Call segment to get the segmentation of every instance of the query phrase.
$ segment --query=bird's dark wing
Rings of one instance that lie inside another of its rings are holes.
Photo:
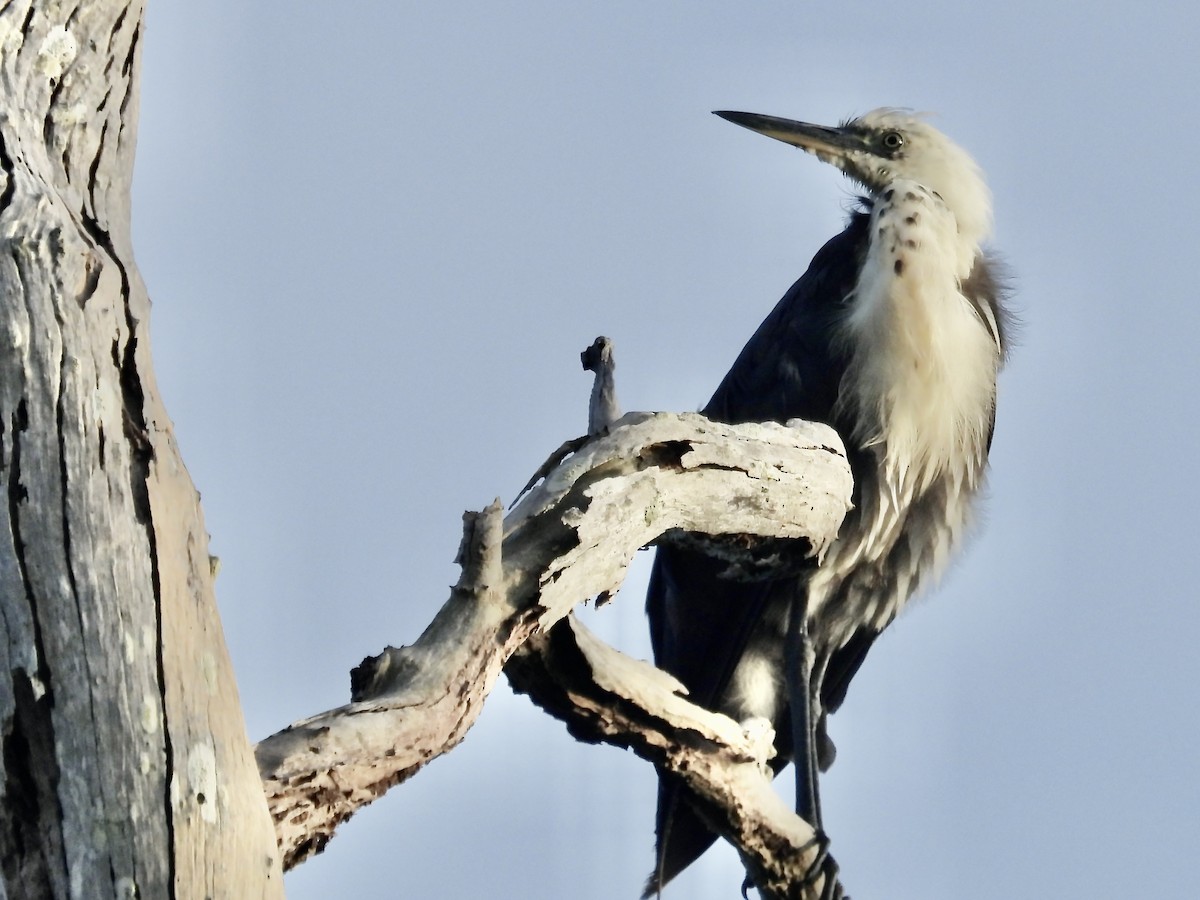
[[[846,363],[835,333],[859,274],[868,243],[869,215],[858,211],[843,232],[828,242],[817,254],[806,273],[789,290],[751,338],[703,411],[712,419],[735,423],[803,418],[833,424],[836,398]],[[749,583],[720,579],[721,564],[695,551],[666,546],[658,548],[648,592],[647,609],[656,663],[688,686],[692,701],[713,709],[723,695],[755,625],[769,602],[803,586],[795,580]],[[680,785],[670,777],[661,779],[658,818],[658,867],[646,890],[651,895],[708,848],[714,837],[688,805],[681,803]],[[782,766],[790,754],[790,728],[776,728]]]
[[[817,254],[806,272],[788,291],[754,333],[702,412],[715,420],[731,423],[774,421],[801,418],[830,423],[846,360],[836,333],[867,252],[869,217],[866,212],[855,212],[845,230],[825,244]]]

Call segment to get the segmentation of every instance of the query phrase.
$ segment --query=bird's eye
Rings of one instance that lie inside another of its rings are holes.
[[[892,151],[896,151],[903,147],[905,141],[904,137],[901,133],[894,131],[885,133],[882,137],[882,143],[885,148]]]

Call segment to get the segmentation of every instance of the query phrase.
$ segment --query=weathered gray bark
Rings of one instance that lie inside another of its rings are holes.
[[[282,895],[277,848],[238,706],[236,688],[215,608],[207,538],[196,492],[184,468],[151,371],[147,294],[134,264],[129,234],[129,190],[136,130],[143,4],[100,0],[76,7],[39,0],[0,6],[0,484],[0,620],[4,633],[0,701],[0,883],[9,897],[245,897]]]
[[[365,661],[354,674],[354,702],[294,725],[259,744],[256,751],[288,866],[322,849],[339,823],[463,739],[506,662],[511,679],[584,739],[629,746],[648,760],[678,773],[712,804],[712,826],[736,843],[770,897],[804,896],[799,883],[818,853],[812,830],[777,799],[764,773],[771,739],[685,701],[674,679],[597,642],[576,622],[556,627],[580,601],[617,592],[633,553],[663,534],[735,537],[710,543],[735,566],[768,565],[761,551],[780,541],[805,541],[815,553],[834,537],[848,506],[852,479],[835,432],[809,423],[727,426],[699,416],[631,413],[558,464],[506,519],[498,504],[469,517],[460,558],[464,572],[449,601],[416,643]]]

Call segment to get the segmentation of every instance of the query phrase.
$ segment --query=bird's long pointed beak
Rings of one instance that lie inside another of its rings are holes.
[[[714,111],[715,115],[753,131],[800,148],[817,156],[824,161],[839,164],[851,150],[862,149],[862,138],[843,129],[823,126],[766,115],[732,111]]]

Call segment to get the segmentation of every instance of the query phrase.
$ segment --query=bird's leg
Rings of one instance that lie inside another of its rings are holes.
[[[808,632],[806,590],[797,590],[789,612],[785,651],[785,669],[790,706],[796,788],[796,812],[813,827],[817,852],[803,879],[806,886],[823,877],[820,900],[846,900],[838,875],[838,866],[828,851],[829,841],[824,832],[820,805],[818,780],[819,766],[816,743],[818,685],[814,681],[815,652]]]
[[[818,783],[818,763],[816,747],[815,689],[813,683],[813,673],[815,654],[808,631],[806,590],[800,589],[796,593],[790,609],[785,650],[785,667],[791,719],[796,787],[796,812],[810,824],[822,839],[823,832]]]

